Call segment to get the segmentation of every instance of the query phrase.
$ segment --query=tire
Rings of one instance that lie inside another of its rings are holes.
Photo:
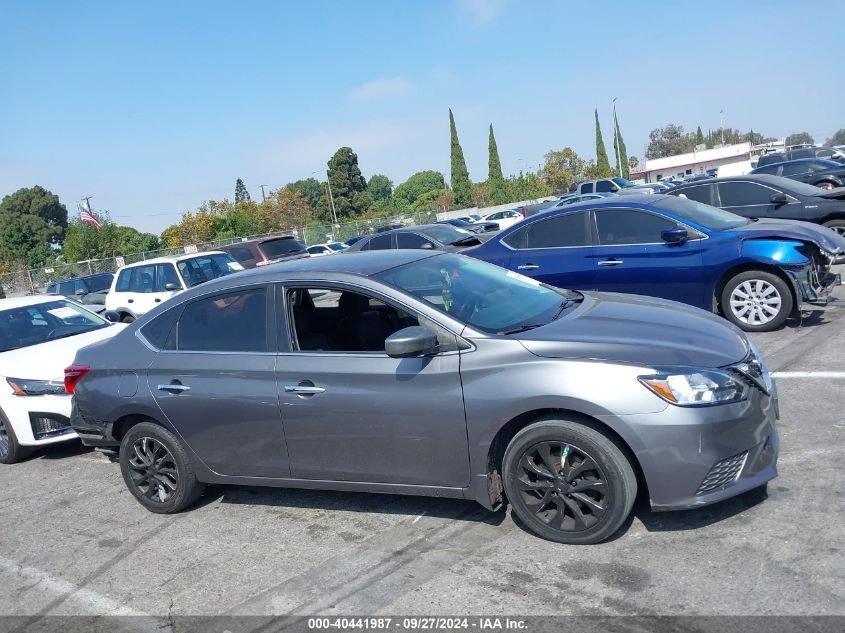
[[[135,321],[135,317],[129,314],[123,314],[120,320],[121,323],[131,323]]]
[[[545,539],[565,544],[592,544],[601,542],[615,533],[629,516],[637,493],[636,477],[631,464],[621,449],[609,437],[582,423],[547,415],[516,434],[507,447],[503,461],[504,489],[513,511],[530,530]],[[565,475],[558,465],[562,460],[565,465],[563,471],[570,470]]]
[[[829,228],[845,238],[845,219],[835,219],[827,221],[822,225]]]
[[[142,422],[130,428],[121,441],[119,458],[120,468],[127,487],[136,499],[147,509],[155,513],[168,514],[179,512],[194,503],[203,493],[205,485],[197,481],[192,464],[180,441],[168,430],[153,422]],[[149,465],[154,464],[154,470],[150,471]]]
[[[816,184],[817,187],[828,190],[832,189],[836,186],[833,182],[829,181],[824,181]]]
[[[31,454],[32,449],[20,445],[12,427],[6,416],[2,410],[0,410],[0,463],[5,464],[14,464],[24,459]]]
[[[737,274],[727,282],[721,294],[720,303],[723,314],[726,318],[743,330],[749,332],[761,332],[770,331],[780,328],[792,312],[794,301],[791,289],[785,281],[775,274],[757,270],[752,270]]]

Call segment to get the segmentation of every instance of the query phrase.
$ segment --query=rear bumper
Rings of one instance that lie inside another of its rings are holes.
[[[77,435],[85,446],[98,447],[119,447],[120,442],[113,437],[113,424],[106,422],[99,422],[81,414],[77,405],[76,399],[74,397],[70,413],[70,423]]]

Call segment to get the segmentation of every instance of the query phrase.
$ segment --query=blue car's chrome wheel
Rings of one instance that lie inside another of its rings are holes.
[[[782,297],[777,288],[772,284],[760,279],[750,279],[736,286],[731,294],[730,309],[739,321],[754,326],[761,326],[769,323],[778,316],[782,308]]]

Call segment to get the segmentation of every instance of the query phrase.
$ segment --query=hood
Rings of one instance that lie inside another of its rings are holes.
[[[749,349],[745,334],[725,320],[705,311],[672,301],[636,295],[586,292],[579,308],[547,325],[512,336],[519,341],[532,353],[540,357],[596,359],[647,366],[689,366],[703,368],[716,368],[739,362],[747,356]]]
[[[77,351],[83,347],[112,337],[125,328],[127,324],[113,324],[107,327],[35,345],[0,353],[0,376],[30,379],[64,381],[64,368],[73,363]]]
[[[807,222],[792,220],[782,220],[763,218],[732,230],[741,237],[758,238],[779,238],[813,242],[826,251],[835,255],[845,254],[845,238],[829,228]]]

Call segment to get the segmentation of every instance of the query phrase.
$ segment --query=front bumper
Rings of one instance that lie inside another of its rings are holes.
[[[17,437],[18,442],[23,446],[39,446],[76,439],[77,435],[70,424],[71,396],[62,395],[24,396],[11,395],[2,399],[2,408]]]
[[[628,426],[638,437],[640,448],[635,453],[641,467],[649,493],[651,506],[655,510],[677,510],[699,507],[720,501],[761,486],[777,476],[778,437],[775,423],[778,415],[777,388],[773,385],[770,395],[757,388],[750,390],[748,399],[738,403],[697,408],[670,406],[660,413],[618,416],[620,422]]]

